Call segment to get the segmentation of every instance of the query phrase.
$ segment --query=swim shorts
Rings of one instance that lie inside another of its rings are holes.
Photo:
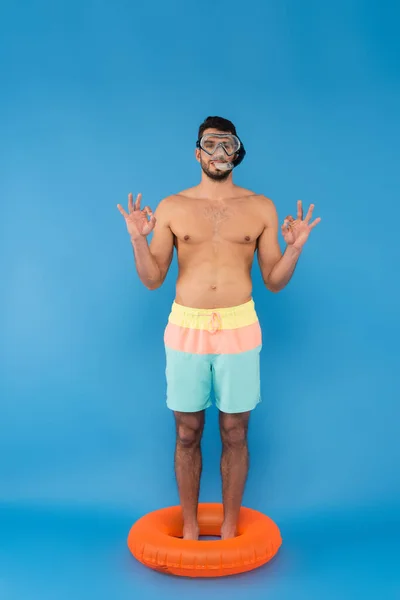
[[[188,308],[173,302],[164,334],[164,342],[166,355],[167,407],[174,411],[185,412],[198,412],[211,406],[211,392],[214,391],[216,407],[222,412],[235,413],[250,411],[260,402],[260,353],[262,346],[262,334],[253,299],[241,305],[227,308],[213,309],[202,309]]]

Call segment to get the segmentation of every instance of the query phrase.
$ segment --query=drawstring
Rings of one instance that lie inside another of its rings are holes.
[[[215,312],[212,312],[210,322],[209,320],[210,327],[209,329],[210,333],[214,334],[215,333],[219,330],[222,325],[222,321],[219,313]]]
[[[198,313],[197,316],[210,316],[209,325],[208,331],[212,334],[215,334],[222,326],[222,320],[220,314],[217,312],[213,311],[210,315],[210,313]]]

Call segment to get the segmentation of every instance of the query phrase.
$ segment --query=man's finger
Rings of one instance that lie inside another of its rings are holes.
[[[156,223],[156,219],[153,214],[150,219],[144,227],[143,231],[144,231],[146,235],[150,233],[154,228]]]
[[[133,203],[133,197],[132,193],[129,193],[128,196],[128,205],[129,213],[130,213],[134,210]]]
[[[142,195],[140,192],[137,196],[135,203],[135,210],[140,210],[140,206]]]
[[[297,202],[297,217],[300,221],[301,220],[303,219],[303,213],[302,202],[303,201],[299,200]]]
[[[143,210],[146,214],[147,215],[150,217],[152,217],[153,213],[149,206],[145,206],[143,209]]]
[[[313,204],[311,204],[307,213],[305,220],[306,223],[309,223],[310,219],[311,219],[313,211],[315,205]]]
[[[117,207],[122,215],[126,218],[129,216],[124,209],[120,204],[117,204]]]
[[[314,228],[321,220],[321,218],[319,217],[315,219],[309,226],[310,229]]]

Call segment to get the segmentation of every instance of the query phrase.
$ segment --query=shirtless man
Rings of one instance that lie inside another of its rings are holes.
[[[118,203],[118,209],[124,217],[131,242],[139,278],[148,289],[155,290],[164,282],[176,247],[179,272],[175,295],[164,336],[166,354],[167,406],[174,412],[176,427],[175,468],[183,519],[183,538],[197,540],[199,533],[197,514],[202,460],[200,444],[205,420],[205,410],[210,404],[210,393],[213,385],[218,410],[222,445],[221,470],[224,517],[221,529],[221,539],[234,538],[248,471],[247,431],[250,414],[260,400],[259,355],[262,343],[261,331],[252,297],[251,268],[255,252],[265,285],[270,292],[279,292],[291,279],[304,245],[320,217],[310,223],[314,206],[310,207],[304,220],[301,200],[297,204],[297,217],[287,216],[280,228],[287,247],[282,254],[278,241],[278,218],[275,206],[269,198],[233,184],[232,171],[243,158],[245,151],[232,122],[219,117],[208,117],[199,128],[195,156],[202,169],[201,181],[198,185],[163,199],[154,214],[148,206],[141,208],[141,193],[133,203],[132,193],[128,197],[128,214]],[[153,235],[150,245],[146,238],[152,231]]]

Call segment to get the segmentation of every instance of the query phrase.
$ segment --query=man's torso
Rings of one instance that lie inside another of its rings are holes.
[[[216,201],[201,197],[196,187],[170,197],[170,228],[174,236],[174,241],[177,253],[179,271],[177,280],[175,301],[180,304],[199,308],[219,308],[239,305],[248,301],[252,295],[251,269],[259,236],[268,225],[265,221],[265,197],[239,187],[235,188],[234,196]]]

